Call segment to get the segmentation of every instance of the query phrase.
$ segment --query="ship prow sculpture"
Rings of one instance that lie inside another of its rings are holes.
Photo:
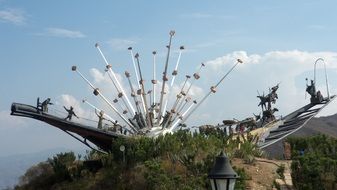
[[[112,99],[96,86],[81,73],[78,66],[72,66],[71,70],[79,75],[88,85],[92,89],[95,96],[100,99],[102,104],[94,105],[84,98],[82,102],[92,108],[98,117],[98,121],[93,126],[72,120],[72,117],[78,117],[75,113],[73,107],[68,108],[64,107],[69,116],[65,117],[48,112],[48,107],[51,103],[49,98],[41,103],[38,98],[36,106],[17,103],[13,103],[11,109],[11,115],[32,118],[49,124],[60,129],[78,140],[87,146],[93,149],[104,152],[108,152],[111,148],[113,141],[118,138],[131,138],[137,136],[145,136],[154,137],[168,133],[173,133],[182,128],[186,127],[186,122],[206,99],[212,94],[216,92],[217,88],[235,68],[239,64],[244,62],[239,59],[233,60],[233,65],[200,99],[193,97],[191,92],[195,84],[201,77],[200,73],[206,65],[202,62],[196,72],[190,75],[185,75],[184,79],[181,83],[179,91],[175,94],[172,90],[177,77],[181,56],[184,50],[184,46],[179,46],[179,53],[172,74],[169,74],[170,55],[172,50],[172,39],[175,34],[175,31],[170,31],[163,71],[161,80],[157,80],[156,67],[157,67],[156,58],[157,52],[153,50],[153,73],[151,83],[147,85],[141,69],[141,61],[139,53],[134,54],[132,46],[128,48],[131,58],[134,71],[132,75],[128,70],[124,73],[129,89],[125,89],[113,70],[114,67],[109,63],[99,45],[96,42],[95,46],[102,58],[105,65],[104,69],[112,83],[115,93]],[[259,145],[262,149],[284,138],[302,127],[315,115],[334,99],[335,95],[324,98],[313,88],[307,89],[308,93],[312,96],[311,103],[288,115],[280,119],[276,119],[273,113],[279,110],[272,107],[278,97],[277,92],[279,84],[277,85],[271,88],[269,95],[259,95],[260,103],[262,110],[262,116],[256,115],[252,118],[248,118],[242,121],[234,120],[223,120],[224,126],[231,126],[225,130],[232,130],[233,124],[242,129],[236,133],[247,132],[248,126],[253,126],[249,131],[254,132],[260,136]],[[106,109],[100,108],[104,104]],[[98,148],[91,146],[94,144]],[[204,129],[199,129],[200,132]]]
[[[315,61],[314,68],[314,79],[310,81],[310,84],[308,84],[308,80],[306,77],[306,91],[310,96],[310,103],[287,115],[279,119],[274,119],[274,122],[266,125],[262,129],[259,134],[260,136],[258,144],[260,148],[265,148],[283,139],[299,130],[303,127],[326,106],[333,101],[336,97],[336,95],[330,96],[329,91],[329,86],[325,63],[324,59],[319,58]],[[320,60],[324,65],[326,88],[327,97],[324,97],[320,90],[316,90],[316,65]],[[269,96],[272,98],[268,101],[276,100],[271,97],[278,97],[276,93],[276,96]],[[277,84],[277,88],[273,87],[272,91],[279,89]],[[269,102],[268,107],[271,106]]]

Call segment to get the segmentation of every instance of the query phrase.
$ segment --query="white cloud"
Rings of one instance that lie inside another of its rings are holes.
[[[46,28],[44,33],[38,35],[52,36],[54,37],[71,38],[82,38],[86,37],[86,35],[79,31],[75,31],[62,28]]]
[[[93,76],[95,83],[101,83],[102,81],[107,82],[108,82],[107,74],[105,74],[101,72],[97,69],[96,68],[92,68],[90,71],[91,76]]]
[[[4,22],[11,23],[18,25],[21,25],[25,23],[26,21],[26,15],[24,11],[20,9],[7,9],[3,10],[0,10],[0,22]]]
[[[261,56],[256,54],[250,55],[246,55],[248,54],[244,51],[237,51],[233,52],[224,56],[220,57],[210,61],[208,61],[204,64],[206,64],[206,68],[210,68],[214,71],[218,71],[223,69],[222,68],[226,65],[230,64],[235,63],[237,59],[241,59],[244,63],[243,65],[253,64],[257,64],[261,58]]]
[[[115,84],[117,87],[118,85],[116,81],[114,86],[114,84],[111,79],[112,79],[115,81],[113,75],[109,72],[111,71],[106,72],[102,72],[99,70],[95,68],[91,68],[93,69],[90,69],[90,75],[93,77],[94,81],[94,85],[100,89],[103,93],[107,93],[110,95],[116,96],[118,93],[115,87]],[[118,81],[123,88],[124,86],[124,91],[126,85],[124,85],[123,77],[118,73],[114,73]]]
[[[115,38],[108,40],[107,44],[108,43],[113,49],[118,50],[127,50],[127,48],[131,46],[136,44],[137,43],[136,40],[130,39],[126,39]]]
[[[281,111],[277,114],[285,115],[303,106],[309,102],[309,98],[304,99],[305,91],[305,78],[313,78],[313,69],[314,63],[317,58],[322,57],[326,61],[327,69],[333,71],[337,69],[337,52],[309,52],[294,50],[292,51],[274,51],[263,54],[249,54],[244,51],[236,51],[210,61],[206,62],[205,70],[202,75],[210,81],[217,81],[228,71],[231,66],[235,64],[236,59],[239,58],[243,60],[245,64],[240,64],[224,81],[218,88],[218,92],[210,97],[202,108],[190,120],[199,121],[197,115],[207,112],[213,116],[207,123],[217,122],[223,119],[235,117],[242,118],[250,116],[253,112],[258,113],[261,109],[257,107],[258,101],[256,97],[258,91],[268,93],[268,88],[280,82],[279,97],[275,106]],[[318,88],[326,96],[326,89],[325,85],[323,64],[317,63],[317,72]],[[337,84],[337,77],[333,76],[329,76],[330,84]],[[334,111],[330,111],[329,114],[337,113],[336,107]],[[332,86],[329,91],[333,91]],[[333,94],[337,93],[335,89],[335,93],[331,92]]]
[[[57,116],[66,118],[65,117],[67,116],[67,113],[63,107],[64,106],[68,109],[72,106],[74,109],[75,114],[79,116],[80,118],[80,120],[79,120],[75,117],[71,118],[78,121],[82,123],[87,122],[82,119],[90,119],[94,118],[92,113],[88,110],[85,109],[81,106],[83,105],[82,100],[79,100],[72,96],[72,95],[67,94],[63,94],[59,97],[58,97],[56,101],[54,106],[49,106],[54,109],[49,109],[49,112],[52,114],[57,114]],[[58,111],[55,113],[52,112],[56,110]]]

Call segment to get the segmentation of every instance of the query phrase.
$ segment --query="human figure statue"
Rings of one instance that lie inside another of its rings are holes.
[[[136,121],[136,122],[139,127],[140,128],[144,128],[146,126],[145,123],[144,119],[143,119],[142,115],[137,112],[135,112],[135,115],[132,120],[135,121]]]
[[[277,85],[273,87],[269,90],[271,92],[265,96],[264,95],[260,96],[261,95],[257,96],[260,100],[260,104],[259,102],[258,106],[261,106],[262,110],[263,111],[267,110],[271,110],[271,103],[275,104],[276,103],[276,99],[278,99],[278,96],[277,91],[279,87],[279,84],[277,84]]]
[[[274,115],[275,112],[280,111],[276,108],[274,108],[270,110],[263,111],[262,120],[262,125],[266,120],[267,122],[274,121],[276,119]]]
[[[163,120],[161,124],[162,125],[166,124],[171,116],[171,112],[166,111],[166,113],[164,117],[163,115]],[[164,125],[163,128],[165,127]]]
[[[48,105],[52,105],[54,104],[50,102],[51,100],[52,99],[48,98],[41,103],[42,111],[46,113],[48,112]]]
[[[70,119],[68,120],[71,121],[73,115],[78,118],[79,118],[75,113],[73,110],[73,108],[74,107],[70,106],[70,109],[68,109],[64,106],[63,106],[66,111],[68,112],[68,115],[64,120]]]
[[[103,120],[105,120],[104,116],[104,112],[102,109],[98,114],[96,109],[95,108],[95,114],[97,115],[98,119],[98,129],[102,129],[103,127]]]
[[[311,103],[318,103],[322,102],[324,98],[323,97],[320,91],[318,90],[316,93],[316,89],[315,84],[313,80],[311,80],[311,84],[309,85],[307,84],[306,92],[308,92],[309,93],[311,97],[310,99]]]
[[[313,80],[311,80],[311,84],[309,85],[307,84],[306,92],[307,92],[309,93],[311,97],[310,99],[312,103],[314,103],[316,99],[316,91],[315,84]]]
[[[318,102],[322,102],[323,100],[323,96],[320,91],[317,91],[316,97]]]

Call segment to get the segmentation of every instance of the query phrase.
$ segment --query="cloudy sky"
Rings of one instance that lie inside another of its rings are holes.
[[[61,105],[73,106],[80,117],[93,119],[93,109],[80,101],[84,98],[109,112],[103,102],[93,96],[92,92],[82,79],[70,70],[71,66],[76,64],[84,75],[112,99],[115,95],[113,86],[104,72],[104,61],[95,47],[95,42],[99,43],[102,50],[125,88],[128,84],[124,76],[124,71],[128,70],[134,77],[131,57],[127,49],[130,45],[139,54],[146,82],[149,83],[152,78],[152,51],[157,51],[157,78],[161,78],[170,30],[176,30],[172,45],[173,49],[169,69],[171,74],[178,57],[179,46],[184,45],[186,50],[182,53],[179,71],[173,91],[177,91],[182,84],[186,74],[192,75],[203,62],[207,66],[200,72],[201,78],[195,84],[193,91],[193,99],[199,100],[209,91],[209,87],[217,83],[239,57],[242,61],[217,89],[217,93],[211,95],[188,120],[188,125],[218,124],[224,119],[243,119],[259,113],[257,93],[268,93],[268,88],[279,83],[279,98],[275,106],[281,111],[277,115],[284,115],[308,103],[309,99],[305,94],[305,78],[313,79],[313,66],[316,59],[323,58],[326,64],[329,80],[330,94],[337,94],[337,15],[335,11],[336,1],[320,1],[308,0],[271,2],[266,0],[250,1],[179,1],[173,0],[164,2],[154,1],[98,1],[34,1],[0,0],[0,79],[1,83],[0,114],[0,156],[21,153],[26,153],[61,147],[79,149],[85,147],[63,132],[44,123],[24,118],[9,116],[11,102],[17,102],[35,105],[37,97],[45,98],[50,97],[54,105],[55,113],[63,117]],[[317,86],[326,96],[323,62],[318,62],[317,67]],[[337,103],[333,102],[321,115],[337,114]]]

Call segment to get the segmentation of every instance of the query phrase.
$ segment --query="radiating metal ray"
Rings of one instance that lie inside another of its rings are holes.
[[[140,79],[139,76],[139,72],[138,74],[135,58],[136,56],[133,54],[132,47],[129,47],[128,50],[130,51],[130,55],[131,55],[134,68],[134,71],[136,76],[138,89],[141,89]],[[145,113],[147,112],[144,101],[143,97],[141,95],[141,100],[143,112]]]
[[[167,107],[168,101],[170,100],[172,92],[171,94],[172,89],[173,91],[173,87],[175,80],[175,79],[178,73],[178,67],[179,65],[182,52],[184,50],[184,46],[180,46],[179,56],[178,57],[175,67],[174,71],[172,73],[172,77],[173,75],[171,82],[170,87],[168,91],[167,98],[166,98],[164,107],[163,111],[165,111]]]
[[[113,70],[112,71],[112,67],[111,64],[109,64],[103,53],[100,48],[98,43],[96,43],[95,46],[97,48],[101,55],[103,59],[106,64],[107,68],[110,72],[115,80],[118,87],[117,89],[119,88],[121,92],[123,97],[125,97],[128,103],[128,107],[129,105],[132,111],[132,114],[136,113],[135,112],[135,111],[130,101],[126,95],[125,91],[124,90],[116,76]]]
[[[118,114],[118,116],[122,118],[127,125],[133,130],[135,131],[133,132],[137,132],[137,131],[127,119],[116,109],[102,93],[100,93],[99,89],[94,86],[91,82],[82,75],[83,74],[79,72],[76,66],[73,66],[72,69],[72,71],[74,71],[79,74],[81,78],[85,80],[94,91],[94,93],[96,96],[99,95],[113,110],[114,111]]]
[[[91,107],[99,112],[103,111],[103,110],[98,108],[85,99],[83,99],[82,102],[87,104]],[[110,122],[111,120],[112,123],[116,123],[116,120],[112,118],[112,117],[107,114],[106,113],[105,111],[104,113],[104,117],[108,118]]]
[[[163,79],[162,77],[163,82],[162,83],[161,94],[159,104],[159,111],[157,119],[157,124],[159,124],[160,123],[162,114],[163,100],[165,92],[165,85],[167,80],[168,82],[167,72],[169,60],[171,45],[172,39],[175,33],[175,31],[170,31],[169,35],[170,35],[169,41],[169,45],[167,47],[167,54],[166,58],[165,67],[163,74]]]
[[[210,90],[202,99],[191,111],[192,112],[188,113],[189,114],[185,116],[181,122],[182,123],[184,123],[193,113],[210,95],[211,93],[215,93],[218,86],[231,72],[239,63],[244,63],[239,59],[237,59],[237,61],[235,65],[220,79],[218,83],[210,88]]]
[[[151,121],[148,109],[147,99],[146,97],[144,84],[145,80],[143,78],[141,70],[139,58],[139,54],[137,53],[135,56],[137,62],[138,68],[140,79],[139,84],[140,82],[141,88],[141,95],[143,102],[145,106],[145,111],[146,109],[145,114],[147,123],[149,127],[152,127],[152,121]]]
[[[131,91],[131,97],[133,97],[135,105],[136,105],[136,110],[137,108],[138,113],[142,113],[142,111],[140,107],[138,102],[136,93],[131,82],[130,77],[130,73],[126,71],[125,70],[125,75],[127,78]]]
[[[134,116],[134,112],[133,114],[132,112],[127,104],[127,103],[123,97],[123,93],[121,91],[120,92],[116,86],[116,88],[118,93],[117,96],[120,100],[121,99],[125,107],[128,111],[128,112],[132,118]],[[115,84],[109,72],[108,75],[110,79],[114,84],[115,86]],[[127,112],[124,108],[123,106],[120,107],[124,110],[123,113],[126,113]]]
[[[197,106],[197,103],[194,99],[193,104],[190,105],[184,113],[180,116],[179,116],[177,121],[170,127],[168,131],[171,132],[173,132],[176,127],[177,127],[179,123],[183,124],[185,122],[182,122],[187,120],[184,120],[185,115],[190,111],[188,110],[191,110],[196,104]]]
[[[205,67],[205,64],[203,63],[202,62],[199,68],[196,73],[193,74],[193,79],[183,97],[180,101],[178,105],[178,108],[176,109],[181,110],[181,107],[184,101],[188,95],[193,86],[195,82],[196,81],[200,79],[200,73],[203,67]]]
[[[151,82],[152,82],[152,87],[153,99],[153,103],[152,101],[151,105],[155,105],[156,103],[156,86],[157,82],[156,77],[156,51],[154,51],[152,52],[153,56],[153,78]]]

